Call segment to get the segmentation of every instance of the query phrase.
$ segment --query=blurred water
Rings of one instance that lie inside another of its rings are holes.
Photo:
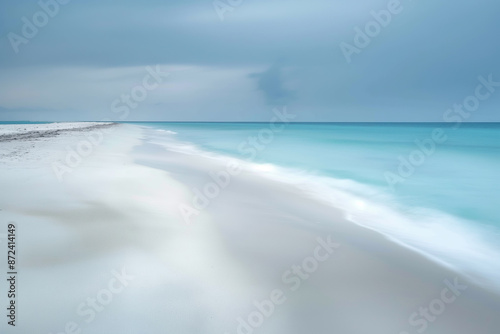
[[[405,244],[459,269],[470,266],[470,272],[480,276],[489,275],[500,254],[500,205],[500,183],[496,174],[500,168],[500,124],[491,123],[469,124],[454,129],[450,124],[430,123],[405,124],[393,123],[377,124],[301,123],[287,124],[282,131],[273,131],[268,123],[139,123],[161,130],[158,134],[172,137],[181,142],[188,142],[203,150],[275,167],[282,180],[299,174],[311,176],[311,186],[315,182],[315,191],[325,198],[330,197],[334,205],[351,198],[354,205],[340,205],[346,210],[358,217],[356,222],[386,234]],[[390,188],[387,179],[387,172],[397,175],[401,157],[408,160],[411,153],[420,150],[415,141],[427,141],[431,154],[423,154],[423,163],[413,166],[415,172]],[[436,128],[442,131],[441,141],[428,144]],[[337,195],[339,190],[346,194],[356,196],[342,199]],[[260,132],[264,137],[257,139]]]

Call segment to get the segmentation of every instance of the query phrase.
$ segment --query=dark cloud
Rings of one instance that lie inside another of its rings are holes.
[[[258,73],[253,73],[248,76],[256,79],[258,88],[265,96],[267,104],[272,106],[279,105],[288,105],[296,96],[296,92],[286,88],[286,82],[283,73],[283,61],[277,61],[265,71]]]

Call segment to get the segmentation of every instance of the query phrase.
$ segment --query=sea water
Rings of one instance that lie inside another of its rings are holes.
[[[462,124],[458,127],[439,123],[297,123],[281,124],[259,123],[137,123],[155,130],[155,140],[168,140],[170,145],[177,143],[179,149],[196,149],[198,153],[215,154],[221,159],[237,158],[264,176],[296,184],[310,195],[343,209],[350,221],[379,232],[399,243],[488,285],[496,285],[500,280],[500,182],[497,175],[500,169],[500,123]]]

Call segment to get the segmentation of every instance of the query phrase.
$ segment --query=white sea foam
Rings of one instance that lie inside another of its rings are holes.
[[[304,182],[303,172],[296,176],[294,171],[284,168],[276,168],[276,172],[267,173],[270,178],[294,184],[310,195],[345,211],[347,220],[380,233],[397,243],[420,253],[440,264],[464,274],[479,283],[499,289],[500,267],[498,260],[500,256],[500,250],[493,244],[487,241],[487,231],[482,229],[474,222],[468,221],[436,210],[424,208],[406,207],[399,204],[396,199],[375,189],[350,180],[338,180],[330,177],[316,176],[312,175]]]
[[[177,135],[177,132],[168,130],[160,129],[158,129],[155,131],[162,132],[175,135],[176,133]]]

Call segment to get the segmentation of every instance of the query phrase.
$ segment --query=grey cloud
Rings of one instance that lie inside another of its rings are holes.
[[[255,78],[257,82],[257,87],[265,96],[267,104],[274,106],[275,105],[287,105],[294,99],[296,95],[294,91],[286,88],[286,82],[283,77],[283,66],[282,61],[277,61],[265,71],[258,73],[253,73],[248,76],[251,78]]]
[[[104,0],[71,1],[17,54],[13,52],[6,37],[9,32],[20,32],[22,25],[21,16],[29,17],[38,9],[37,0],[0,1],[0,72],[40,73],[40,69],[81,68],[81,76],[88,78],[89,69],[111,69],[162,64],[169,66],[185,65],[201,68],[180,83],[171,77],[172,87],[187,87],[190,96],[176,100],[175,107],[156,111],[155,117],[174,120],[179,109],[192,120],[264,120],[269,105],[288,103],[305,110],[303,119],[312,121],[359,120],[438,121],[443,109],[459,100],[473,88],[477,76],[491,74],[500,79],[500,45],[495,42],[500,34],[498,15],[500,4],[497,0],[482,0],[477,2],[421,1],[400,0],[405,9],[391,20],[360,54],[354,54],[352,64],[347,63],[339,47],[340,42],[353,43],[355,27],[363,27],[372,18],[370,12],[387,8],[387,0],[273,0],[246,0],[221,22],[210,1],[202,0],[180,1],[145,0],[140,2],[129,0],[120,1]],[[65,76],[44,72],[44,76],[22,76],[27,85],[12,82],[12,76],[0,75],[0,89],[16,86],[15,96],[35,96],[34,91],[45,91],[40,82],[47,81],[61,100],[73,95],[74,101],[64,101],[65,110],[80,110],[74,117],[93,117],[97,102],[89,97],[89,103],[74,98],[77,84]],[[500,119],[497,109],[500,95],[487,101],[474,121]],[[268,65],[280,57],[287,57],[286,67],[295,68],[293,91],[289,88],[283,64]],[[0,101],[0,105],[33,108],[38,101],[20,98],[14,104],[11,95]],[[96,85],[110,87],[105,91],[122,91],[104,78],[95,77]],[[209,88],[204,71],[209,71],[217,81],[217,86]],[[173,106],[166,98],[151,104]],[[90,87],[80,95],[91,96],[93,91]],[[40,110],[49,108],[46,104],[40,104]],[[255,86],[264,98],[255,93]],[[266,69],[258,74],[255,69]],[[254,73],[249,81],[248,73]]]

